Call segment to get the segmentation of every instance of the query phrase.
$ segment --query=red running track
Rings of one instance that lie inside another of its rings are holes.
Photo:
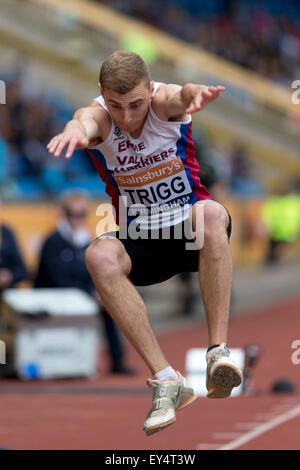
[[[183,450],[232,448],[248,450],[261,449],[299,449],[300,407],[299,376],[300,366],[292,363],[291,356],[294,351],[291,347],[292,342],[300,338],[300,297],[294,297],[233,317],[230,322],[229,341],[230,347],[243,347],[249,343],[259,343],[263,350],[261,359],[255,370],[254,388],[260,393],[256,395],[213,400],[201,397],[194,404],[178,413],[176,423],[164,431],[149,437],[144,436],[142,426],[146,414],[151,406],[151,395],[144,383],[148,375],[147,369],[131,348],[128,352],[130,363],[138,369],[138,375],[131,378],[110,375],[103,370],[101,377],[88,380],[48,381],[27,383],[11,380],[1,381],[0,396],[0,446],[15,449],[86,449],[126,450],[149,449]],[[184,372],[185,356],[189,347],[206,347],[207,333],[205,324],[194,324],[177,330],[160,334],[159,339],[165,353],[174,367]],[[270,393],[271,384],[280,377],[290,378],[299,388],[295,395],[275,395]],[[105,358],[103,353],[101,357],[104,370]]]

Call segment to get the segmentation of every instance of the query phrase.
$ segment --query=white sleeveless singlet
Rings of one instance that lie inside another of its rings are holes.
[[[191,115],[186,122],[177,122],[163,121],[155,114],[150,101],[148,114],[141,135],[136,139],[132,138],[130,134],[119,128],[110,114],[112,122],[111,130],[106,140],[94,147],[87,149],[102,180],[106,183],[106,193],[111,197],[116,215],[116,222],[120,224],[119,218],[120,208],[126,213],[126,224],[139,224],[141,229],[156,229],[177,224],[189,217],[190,207],[199,200],[212,198],[200,181],[199,174],[200,168],[195,157],[195,148],[191,134]],[[101,96],[95,99],[107,110],[103,97]],[[155,82],[155,92],[162,83]]]

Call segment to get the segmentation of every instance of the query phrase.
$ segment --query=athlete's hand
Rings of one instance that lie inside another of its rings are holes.
[[[203,109],[211,102],[218,98],[221,92],[225,91],[225,87],[221,86],[214,87],[212,86],[203,86],[201,90],[195,94],[189,106],[184,113],[188,114],[192,114]]]
[[[59,157],[64,148],[67,146],[66,158],[70,158],[73,154],[74,150],[79,149],[83,149],[87,147],[89,142],[86,131],[83,125],[80,124],[80,122],[70,121],[63,132],[53,137],[47,146],[47,149],[49,153],[54,155],[54,157]]]

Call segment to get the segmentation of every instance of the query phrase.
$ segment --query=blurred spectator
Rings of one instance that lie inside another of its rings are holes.
[[[9,227],[2,223],[0,226],[0,296],[5,289],[14,287],[17,283],[23,280],[27,277],[27,273],[23,259],[13,232]]]
[[[290,85],[292,79],[296,78],[300,56],[300,3],[293,0],[287,0],[283,2],[271,2],[267,0],[255,0],[250,2],[246,0],[218,0],[203,2],[198,2],[187,0],[165,0],[164,5],[164,15],[161,14],[161,2],[157,0],[129,0],[120,2],[120,0],[95,0],[146,22],[182,39],[201,45],[205,49],[273,80]]]
[[[262,207],[262,220],[265,225],[269,240],[269,245],[266,260],[267,264],[272,264],[280,261],[285,246],[297,240],[300,234],[300,197],[295,190],[295,193],[292,187],[284,187],[282,188],[278,188],[277,192],[268,198],[267,198]]]
[[[8,358],[10,353],[8,346],[10,343],[10,332],[8,335],[6,325],[1,316],[2,312],[1,311],[2,306],[1,300],[2,294],[6,289],[15,287],[20,282],[27,278],[27,273],[23,258],[14,234],[13,230],[5,224],[0,223],[0,330],[1,338],[5,339],[7,348],[6,353],[6,359],[8,364],[9,362]],[[10,374],[10,366],[2,365],[0,371],[0,376],[2,377]]]
[[[59,115],[44,101],[42,96],[34,97],[31,95],[26,95],[26,90],[22,89],[22,70],[19,69],[12,71],[9,79],[6,83],[6,105],[0,108],[0,143],[4,142],[5,146],[1,145],[0,150],[0,159],[6,159],[5,176],[7,180],[11,179],[15,180],[21,184],[23,180],[41,181],[43,176],[43,170],[47,162],[48,156],[46,149],[46,145],[55,131],[59,129],[56,126],[60,125]],[[9,160],[7,156],[9,153]]]
[[[251,176],[249,163],[246,158],[245,151],[244,149],[238,146],[236,146],[233,150],[230,157],[231,159],[231,165],[232,169],[231,174],[231,183],[234,183],[234,180],[239,179],[247,179]]]
[[[263,195],[263,189],[260,181],[254,174],[254,170],[252,162],[244,148],[237,144],[233,143],[232,147],[219,145],[206,137],[200,136],[193,132],[195,134],[197,142],[196,147],[196,157],[200,166],[200,175],[201,181],[208,189],[213,199],[221,203],[225,203],[229,196],[240,197],[257,197]]]
[[[81,187],[90,188],[91,193],[98,197],[104,193],[102,184],[91,160],[84,151],[76,151],[71,161],[64,159],[54,159],[48,153],[46,147],[53,135],[57,134],[72,117],[74,110],[57,91],[48,89],[42,90],[36,77],[29,71],[30,67],[21,63],[9,72],[6,81],[6,106],[0,106],[0,181],[1,185],[0,192],[4,199],[33,199],[50,197],[64,191],[69,187]]]
[[[200,309],[201,303],[196,305],[197,297],[195,289],[194,278],[198,275],[190,272],[185,272],[179,274],[177,278],[178,280],[178,292],[177,290],[178,295],[179,315],[190,316],[196,314],[200,314]]]
[[[10,189],[13,185],[13,180],[12,182],[10,167],[11,169],[12,162],[14,155],[13,155],[4,139],[0,137],[0,197],[7,200],[7,195]]]
[[[57,230],[46,239],[42,247],[39,265],[37,275],[33,286],[37,288],[62,287],[75,287],[83,290],[92,296],[99,302],[99,313],[104,323],[105,331],[108,342],[111,359],[111,371],[115,373],[133,373],[134,370],[125,365],[124,358],[124,350],[119,331],[109,314],[101,307],[100,300],[92,280],[86,268],[85,261],[85,251],[91,241],[91,235],[86,224],[86,220],[88,213],[88,201],[85,195],[79,192],[74,192],[64,197],[61,205],[62,217],[59,221],[57,226]]]
[[[231,194],[238,197],[252,197],[261,196],[263,192],[262,187],[258,179],[254,177],[250,161],[247,157],[246,151],[238,145],[233,147],[229,157],[231,167],[230,184],[231,190]]]

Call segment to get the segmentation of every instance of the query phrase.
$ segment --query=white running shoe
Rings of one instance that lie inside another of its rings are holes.
[[[240,385],[242,380],[242,373],[238,368],[234,361],[230,357],[230,351],[228,347],[224,342],[221,345],[212,349],[206,353],[207,368],[206,377],[206,386],[208,391],[207,396],[209,398],[224,398],[230,396],[232,389]]]
[[[143,428],[147,435],[150,435],[160,431],[174,423],[176,420],[176,411],[184,408],[196,400],[197,396],[195,395],[192,387],[188,383],[185,377],[183,377],[177,370],[178,380],[166,380],[162,381],[154,379],[148,379],[147,382],[148,386],[153,390],[153,403],[152,407],[147,415]]]

